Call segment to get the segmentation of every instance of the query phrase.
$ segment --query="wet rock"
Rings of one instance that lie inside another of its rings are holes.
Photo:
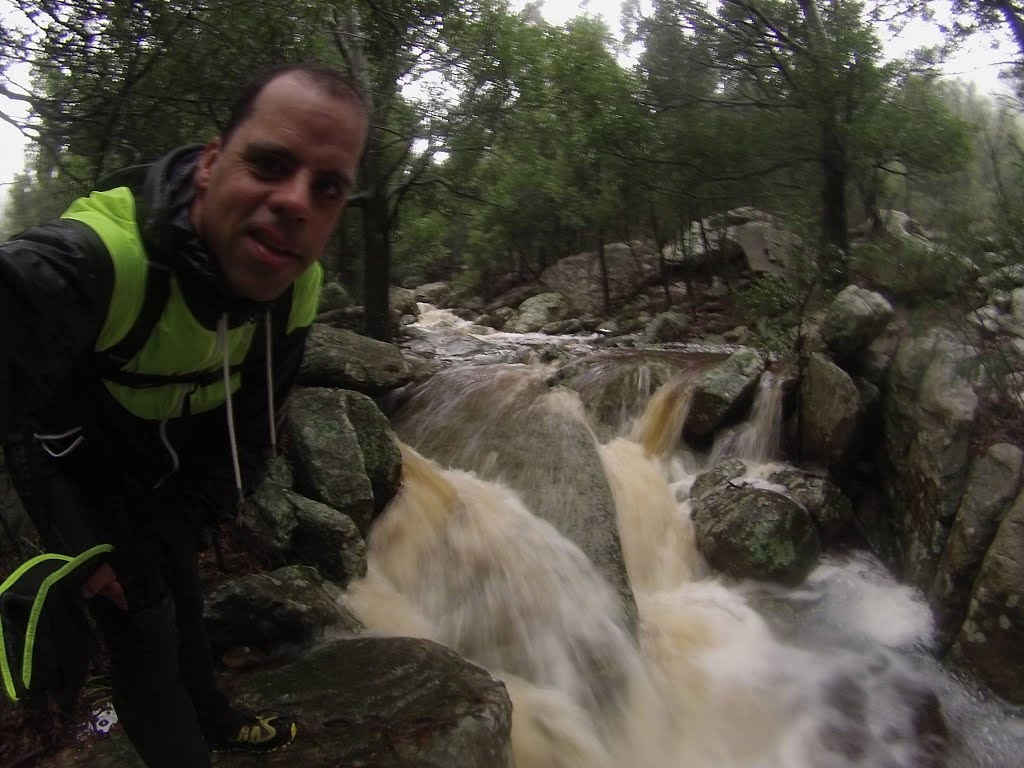
[[[786,495],[790,496],[802,505],[816,523],[822,543],[826,545],[838,538],[852,521],[853,517],[852,501],[825,475],[793,467],[771,473],[767,478],[769,482],[784,486]]]
[[[986,552],[1011,502],[1019,491],[1024,454],[1019,447],[1007,444],[997,444],[973,461],[968,476],[966,489],[937,568],[936,576],[928,597],[935,617],[940,647],[947,648],[958,631],[966,612],[972,586]],[[1015,503],[1024,505],[1024,496]]]
[[[345,416],[354,429],[362,458],[363,468],[370,483],[373,495],[373,506],[375,514],[380,514],[397,492],[401,481],[401,453],[391,431],[390,423],[374,402],[368,397],[357,392],[345,391]]]
[[[444,360],[451,361],[462,360],[487,355],[492,349],[492,345],[478,338],[459,334],[437,333],[419,328],[409,328],[407,336],[412,340],[405,343],[405,353],[411,357],[417,357],[429,364]],[[410,370],[410,380],[417,380],[425,377],[416,368],[417,364],[412,362]]]
[[[324,579],[314,568],[296,565],[281,568],[266,574],[252,574],[233,579],[216,587],[206,598],[204,614],[212,647],[217,656],[242,649],[250,657],[268,661],[288,656],[322,638],[327,629],[346,632],[357,632],[361,630],[359,622],[339,605],[344,593],[339,587]]]
[[[826,311],[820,330],[821,336],[833,358],[841,362],[864,349],[883,331],[893,314],[893,308],[883,295],[851,285],[840,292]]]
[[[722,278],[716,275],[712,279],[710,284],[706,290],[706,295],[717,298],[723,298],[731,293],[730,289]]]
[[[1002,326],[1007,332],[1019,337],[1024,336],[1024,288],[1017,288],[1012,291],[1010,301],[1009,314],[1002,323]]]
[[[708,263],[720,268],[731,265],[747,268],[754,272],[784,274],[792,251],[800,243],[797,236],[780,228],[775,218],[768,213],[746,206],[710,217],[702,222],[693,222],[685,238],[685,247],[680,249],[673,247],[666,252],[666,260],[697,266]]]
[[[1014,289],[1014,291],[1007,290],[997,290],[992,292],[989,298],[992,308],[1000,312],[1007,312],[1012,309],[1014,292],[1021,289]]]
[[[582,322],[577,319],[574,318],[548,323],[542,326],[540,332],[551,335],[566,335],[578,333],[584,330]]]
[[[848,468],[859,452],[863,430],[860,395],[855,384],[848,374],[822,355],[815,353],[809,359],[801,386],[802,427],[801,440],[803,455],[808,461],[818,463],[827,468],[839,470]]]
[[[641,415],[654,393],[681,371],[677,363],[653,354],[638,353],[634,355],[619,355],[603,357],[587,358],[570,363],[559,370],[558,381],[575,390],[583,403],[590,421],[602,439],[610,439],[620,434],[625,427]]]
[[[318,314],[314,324],[359,334],[365,326],[365,312],[362,306],[357,305],[326,311]]]
[[[352,300],[347,290],[341,283],[332,280],[324,283],[321,292],[317,313],[322,313],[339,310],[348,309],[352,304]]]
[[[239,527],[243,536],[257,547],[260,552],[273,563],[299,563],[315,567],[331,581],[343,587],[347,586],[351,580],[365,576],[367,567],[365,543],[354,523],[349,517],[326,505],[267,483],[253,495],[246,511],[241,517]]]
[[[853,382],[859,395],[860,407],[861,414],[867,414],[881,402],[882,393],[879,387],[869,379],[862,377],[854,377]]]
[[[450,306],[452,294],[449,284],[445,282],[434,282],[418,286],[414,291],[414,295],[415,301],[429,304],[438,307],[445,307]]]
[[[568,300],[562,294],[550,292],[537,295],[526,300],[520,305],[517,316],[506,324],[506,330],[516,333],[523,333],[538,332],[546,325],[567,319],[569,308]]]
[[[515,316],[515,310],[507,306],[503,306],[477,318],[475,322],[479,325],[490,327],[498,330],[502,330],[507,322]]]
[[[742,345],[749,344],[754,338],[754,334],[746,325],[741,325],[730,329],[722,334],[724,339],[730,343]]]
[[[1021,663],[1020,649],[1024,646],[1024,529],[1024,499],[1018,498],[1000,524],[993,542],[989,547],[975,581],[968,606],[967,616],[956,637],[948,657],[949,661],[975,675],[997,694],[1016,704],[1024,704],[1024,667]]]
[[[1024,264],[1014,264],[998,269],[978,279],[979,285],[987,291],[1008,290],[1024,287]]]
[[[614,318],[598,323],[595,329],[595,332],[601,335],[610,337],[626,333],[626,330],[620,327],[619,323]]]
[[[600,260],[596,252],[585,252],[563,258],[543,271],[541,281],[549,290],[558,292],[566,297],[574,310],[583,313],[596,313],[605,311]],[[613,307],[636,296],[637,292],[658,272],[657,253],[648,243],[635,241],[631,243],[619,243],[607,244],[604,249],[604,257],[609,295]]]
[[[853,358],[847,370],[866,379],[877,386],[882,387],[893,361],[901,339],[906,331],[905,322],[901,320],[893,320],[888,324],[887,328],[864,349]]]
[[[286,489],[294,490],[294,472],[285,455],[281,454],[274,458],[270,465],[265,482],[269,482]]]
[[[888,467],[884,477],[884,486],[891,508],[900,511],[901,517],[897,527],[901,532],[899,547],[903,554],[902,570],[909,582],[926,592],[931,589],[935,573],[966,484],[971,430],[979,402],[964,368],[972,353],[947,332],[934,329],[920,336],[907,337],[901,342],[887,379],[883,409],[886,460]]]
[[[344,766],[354,768],[506,768],[510,763],[511,704],[503,684],[446,648],[424,640],[408,638],[360,638],[335,641],[277,669],[231,675],[225,681],[230,695],[253,709],[272,709],[294,715],[300,734],[288,748],[254,758],[244,754],[222,754],[216,760],[220,768],[288,768],[299,766]],[[87,765],[91,768],[142,768],[119,726],[109,736],[69,755],[59,766]]]
[[[667,312],[655,316],[647,325],[644,332],[644,339],[649,343],[656,343],[684,341],[688,336],[690,321],[686,315],[672,312]]]
[[[492,312],[502,308],[518,307],[527,299],[549,290],[539,283],[528,283],[514,286],[494,297],[487,306],[487,310]]]
[[[697,499],[702,497],[711,491],[726,485],[729,481],[745,475],[748,469],[745,463],[738,459],[729,459],[718,464],[711,469],[698,475],[691,486],[690,493],[690,498]]]
[[[747,578],[796,583],[803,579],[816,562],[820,551],[820,542],[811,516],[795,501],[778,492],[748,486],[742,487],[725,486],[710,492],[694,501],[692,514],[696,530],[698,547],[713,568],[736,578]]]
[[[444,371],[423,385],[391,420],[401,440],[441,465],[471,471],[487,480],[499,482],[515,490],[534,514],[552,524],[562,535],[577,545],[620,597],[625,624],[633,631],[636,623],[636,606],[626,573],[618,530],[615,504],[595,439],[577,400],[566,391],[549,390],[541,374],[519,366],[488,366],[486,370],[474,367]]]
[[[416,294],[413,290],[392,285],[389,289],[389,300],[390,308],[398,312],[403,315],[409,315],[414,316],[418,315],[418,310]]]
[[[352,332],[318,323],[314,323],[307,339],[305,354],[298,378],[299,385],[349,389],[373,396],[401,386],[409,381],[412,376],[398,346],[365,337]]]
[[[725,419],[749,404],[765,367],[765,361],[756,350],[747,349],[736,352],[725,361],[704,374],[696,388],[684,428],[685,434],[700,438],[711,435]]]
[[[295,470],[297,490],[308,498],[324,503],[350,517],[364,535],[380,506],[375,501],[373,484],[368,476],[360,436],[347,416],[349,398],[344,391],[325,389],[305,389],[293,394],[285,425],[287,435],[286,452]],[[378,446],[371,444],[368,448],[371,458]]]
[[[999,309],[994,306],[986,306],[970,311],[964,316],[967,323],[985,334],[990,336],[999,333],[1002,329],[1001,319],[1004,315]]]

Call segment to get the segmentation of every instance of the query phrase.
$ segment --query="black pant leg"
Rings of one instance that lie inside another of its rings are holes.
[[[145,764],[151,768],[208,768],[210,761],[209,749],[201,730],[196,712],[181,675],[178,658],[178,639],[173,602],[169,594],[156,603],[140,609],[122,611],[101,597],[93,601],[93,613],[104,634],[110,654],[114,707],[129,739]]]
[[[190,650],[195,643],[184,634],[192,631],[188,621],[181,627],[178,603],[180,598],[187,615],[190,596],[181,594],[189,570],[195,574],[194,583],[198,594],[199,582],[195,550],[170,551],[152,526],[142,525],[123,531],[111,560],[125,593],[129,609],[125,612],[101,597],[93,600],[93,613],[111,652],[111,676],[114,689],[114,706],[128,736],[142,760],[151,768],[206,768],[210,763],[209,750],[190,689],[216,690],[212,663],[197,674]]]
[[[203,615],[202,589],[199,578],[195,531],[189,526],[179,524],[179,518],[171,511],[153,522],[154,531],[163,548],[165,561],[164,573],[174,599],[179,643],[179,659],[182,677],[196,710],[203,730],[212,738],[222,736],[234,719],[228,700],[216,684],[215,664]]]
[[[89,462],[49,457],[31,437],[9,447],[8,458],[17,490],[47,549],[74,554],[99,541],[112,541],[116,548],[110,559],[127,598],[129,611],[122,611],[101,596],[89,602],[110,653],[114,706],[129,738],[149,768],[204,768],[210,764],[205,733],[220,736],[233,718],[227,701],[216,685],[214,663],[202,617],[202,592],[199,580],[194,523],[168,509],[154,514],[151,500],[138,500],[134,508],[109,494],[110,477],[80,469]]]

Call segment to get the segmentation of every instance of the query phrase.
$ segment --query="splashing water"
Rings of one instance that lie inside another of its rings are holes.
[[[649,456],[666,456],[672,453],[678,443],[690,406],[697,377],[697,371],[691,369],[682,371],[657,390],[641,416],[632,429],[632,437],[643,446],[645,453]]]
[[[666,483],[638,445],[621,439],[603,448],[617,498],[633,515],[622,518],[623,546],[640,613],[639,641],[635,644],[622,627],[615,598],[579,550],[530,513],[510,490],[460,471],[444,470],[404,446],[404,487],[370,536],[371,574],[350,589],[349,604],[371,630],[423,636],[448,645],[505,680],[514,703],[514,751],[517,768],[635,766],[843,768],[882,765],[906,767],[931,765],[932,736],[919,725],[935,699],[911,665],[886,645],[919,642],[927,628],[926,614],[910,592],[893,585],[889,592],[868,558],[824,563],[808,581],[803,600],[834,617],[857,623],[881,601],[888,614],[907,617],[903,631],[885,633],[880,624],[860,627],[864,637],[877,641],[873,651],[783,643],[748,601],[749,594],[707,578],[685,511],[675,506]],[[838,602],[822,609],[822,595],[833,591]],[[844,611],[843,601],[857,603],[856,611]]]
[[[939,667],[927,653],[932,634],[930,613],[918,594],[896,583],[868,554],[828,558],[796,589],[749,583],[728,585],[712,577],[697,549],[686,491],[700,462],[692,457],[682,462],[654,412],[677,428],[685,417],[685,375],[665,387],[664,403],[656,396],[629,433],[597,447],[615,504],[623,558],[639,617],[635,638],[624,623],[620,598],[578,546],[532,512],[511,488],[464,471],[445,469],[403,445],[403,487],[370,533],[368,576],[350,587],[347,603],[371,631],[424,637],[447,645],[504,680],[513,703],[512,747],[516,768],[991,768],[1014,765],[1024,745],[1024,721],[1002,708],[985,702]],[[537,386],[538,375],[521,377],[503,366],[490,372],[499,396],[489,404],[482,374],[457,381],[477,411],[491,418],[504,407],[520,418],[537,402],[564,409],[567,419],[584,419],[578,399]],[[771,457],[773,438],[743,448],[746,458]],[[769,384],[762,392],[769,422],[779,389]],[[442,391],[429,417],[442,420],[449,414]],[[768,467],[752,470],[749,482],[762,482]]]
[[[737,428],[724,431],[712,450],[708,465],[712,466],[727,458],[734,457],[760,463],[766,463],[779,460],[781,456],[782,416],[782,379],[769,372],[764,373],[761,377],[748,420]]]
[[[620,612],[614,594],[577,547],[559,535],[550,524],[533,516],[510,490],[461,471],[444,471],[405,446],[402,458],[413,470],[405,475],[401,492],[372,531],[368,543],[375,569],[431,623],[431,637],[490,669],[511,672],[531,682],[566,692],[572,700],[595,711],[617,693],[617,688],[636,660],[631,640],[618,618]]]

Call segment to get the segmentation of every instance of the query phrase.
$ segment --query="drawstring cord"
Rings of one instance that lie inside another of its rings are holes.
[[[272,359],[272,331],[271,312],[268,308],[265,313],[265,362],[267,401],[267,409],[269,420],[269,432],[271,447],[271,460],[275,459],[277,455],[276,417],[275,410],[274,389]]]
[[[224,387],[227,424],[237,498],[237,514],[241,513],[243,502],[243,491],[230,378],[230,351],[228,341],[228,315],[224,312],[218,322],[218,343],[222,351],[222,374]],[[272,457],[276,457],[277,447],[276,419],[274,398],[272,328],[271,313],[268,309],[265,314],[265,363],[268,423]]]
[[[37,439],[44,451],[54,458],[62,458],[72,453],[85,441],[85,437],[81,434],[83,430],[81,426],[76,426],[64,432],[56,434],[49,434],[33,433],[33,437]],[[53,450],[47,443],[67,440],[72,437],[74,438],[64,450]]]
[[[230,351],[227,336],[228,314],[223,313],[218,323],[218,343],[222,350],[222,374],[225,393],[226,417],[237,498],[237,513],[241,513],[243,491],[236,432],[230,378]]]

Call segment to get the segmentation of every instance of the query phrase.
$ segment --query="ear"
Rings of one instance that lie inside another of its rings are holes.
[[[212,171],[216,163],[219,158],[222,145],[220,137],[215,137],[209,141],[207,145],[201,150],[199,159],[194,178],[194,182],[198,190],[204,191],[208,188]]]

